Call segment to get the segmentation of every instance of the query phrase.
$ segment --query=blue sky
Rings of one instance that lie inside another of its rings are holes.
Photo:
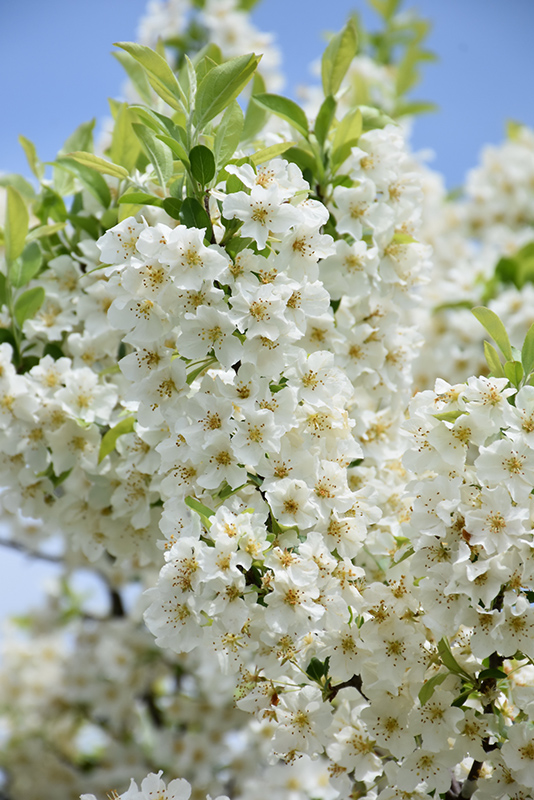
[[[0,172],[27,172],[26,162],[16,139],[20,132],[34,141],[42,159],[51,160],[68,135],[82,120],[107,116],[107,96],[118,96],[123,79],[122,69],[110,55],[114,41],[135,39],[136,24],[145,6],[145,0],[91,0],[85,3],[68,0],[0,0],[0,58],[2,123],[0,127]],[[440,112],[418,119],[412,139],[416,149],[431,148],[437,154],[433,165],[446,175],[448,186],[457,186],[468,168],[475,165],[482,144],[502,141],[506,118],[534,125],[534,108],[531,89],[534,76],[534,49],[531,42],[534,29],[534,2],[527,0],[418,0],[405,6],[414,6],[434,23],[429,45],[439,56],[439,63],[427,65],[425,77],[414,96],[439,103]],[[350,9],[365,9],[364,0],[330,0],[329,4],[314,0],[263,0],[253,15],[259,26],[276,34],[284,56],[285,71],[289,78],[286,93],[293,94],[296,86],[309,80],[308,64],[323,52],[323,31],[340,29]],[[47,564],[33,564],[18,554],[2,549],[0,553],[0,581],[3,587],[0,599],[0,617],[29,605],[39,594],[40,583],[51,572]]]
[[[137,22],[145,6],[145,0],[92,0],[88,3],[77,3],[70,0],[20,0],[16,3],[0,0],[0,55],[2,118],[0,129],[0,172],[27,171],[26,164],[16,138],[20,132],[35,141],[42,158],[51,160],[71,131],[81,122],[94,116],[101,118],[107,114],[107,96],[118,96],[123,78],[121,68],[110,55],[113,41],[134,39]],[[534,111],[530,89],[534,75],[534,50],[531,39],[534,28],[534,1],[524,0],[405,0],[404,7],[415,7],[434,24],[429,46],[440,56],[438,64],[427,64],[425,79],[414,95],[439,103],[440,112],[419,118],[412,138],[416,149],[431,148],[436,152],[435,167],[445,173],[449,186],[459,185],[466,170],[476,162],[481,145],[487,142],[497,143],[502,139],[505,119],[512,118],[534,125]],[[292,94],[296,86],[309,80],[308,64],[322,54],[324,30],[339,30],[351,9],[367,10],[366,19],[375,19],[363,0],[332,0],[328,4],[314,0],[262,0],[253,15],[260,28],[276,33],[282,50],[288,82],[287,93]]]

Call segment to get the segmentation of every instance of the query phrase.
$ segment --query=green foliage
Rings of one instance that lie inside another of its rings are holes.
[[[73,176],[76,176],[85,187],[100,203],[105,208],[109,207],[111,200],[111,196],[109,188],[100,171],[95,169],[94,164],[87,166],[86,156],[90,159],[97,159],[97,157],[90,154],[82,153],[75,153],[70,157],[59,157],[55,163],[56,169],[63,170]],[[81,162],[76,158],[79,154],[82,158]],[[102,158],[97,160],[107,164]],[[120,166],[116,169],[123,169]],[[115,165],[111,165],[112,170]]]
[[[29,226],[29,214],[26,204],[18,191],[12,186],[8,186],[4,230],[5,246],[6,258],[8,262],[12,262],[20,256],[24,248],[27,233]]]
[[[145,71],[139,62],[131,55],[124,51],[112,52],[112,54],[124,68],[134,87],[142,100],[149,106],[152,99],[151,87]]]
[[[14,307],[14,317],[20,329],[25,320],[33,317],[38,311],[45,299],[45,292],[43,288],[39,286],[30,289],[26,291],[17,298]]]
[[[131,416],[122,420],[116,425],[105,433],[106,434],[102,437],[98,460],[100,462],[115,449],[118,438],[123,435],[134,431],[135,417]]]
[[[215,175],[215,159],[213,154],[210,149],[203,145],[197,145],[190,151],[189,155],[192,177],[203,187],[207,186],[211,182]]]
[[[244,115],[237,101],[233,101],[227,108],[216,130],[214,141],[214,153],[217,171],[220,171],[228,162],[233,155],[239,144],[244,126]]]
[[[42,252],[37,242],[32,241],[25,246],[20,256],[9,263],[8,272],[8,277],[11,284],[16,288],[20,288],[24,286],[33,278],[37,275],[41,267],[43,259]]]
[[[512,351],[508,335],[502,322],[494,312],[487,308],[480,306],[472,309],[472,313],[483,326],[496,343],[507,361],[513,361]]]
[[[109,151],[109,157],[114,164],[122,166],[129,175],[134,170],[139,153],[140,147],[139,143],[132,126],[132,115],[126,103],[119,104],[119,106],[115,120],[111,145]]]
[[[209,530],[212,524],[209,518],[215,514],[213,510],[206,506],[195,498],[190,496],[186,497],[184,503],[198,514],[205,528]]]
[[[248,141],[254,138],[258,134],[265,124],[268,118],[268,114],[265,108],[253,102],[256,96],[265,93],[265,82],[260,74],[256,72],[253,79],[251,96],[246,111],[242,136],[242,141]]]
[[[146,154],[153,166],[159,183],[162,188],[166,187],[167,182],[173,174],[173,163],[172,152],[168,145],[155,135],[151,129],[138,123],[133,123],[132,127]]]
[[[114,45],[125,51],[143,67],[148,81],[154,90],[172,109],[187,111],[188,102],[183,90],[180,86],[174,73],[163,57],[150,48],[140,44],[129,42],[119,42]]]
[[[521,351],[521,361],[526,375],[528,376],[534,369],[534,324],[532,324],[527,333]]]
[[[203,130],[206,124],[225,109],[240,93],[252,77],[260,61],[260,57],[251,54],[234,58],[220,65],[214,67],[202,80],[197,91],[193,122],[199,130]]]
[[[109,175],[116,178],[123,179],[128,177],[128,171],[123,167],[87,152],[74,151],[67,154],[68,158],[57,159],[61,165],[68,164],[69,161],[73,161],[77,164],[95,171],[99,173]],[[78,175],[86,175],[88,174],[77,169]]]
[[[181,205],[180,214],[180,218],[183,224],[189,227],[205,228],[207,232],[207,238],[210,238],[212,232],[210,219],[206,211],[197,199],[193,197],[186,197]]]
[[[22,147],[26,156],[29,165],[32,172],[38,180],[41,180],[44,174],[44,167],[42,163],[38,158],[35,146],[31,141],[22,135],[19,135],[18,140]]]
[[[332,173],[336,172],[350,154],[351,148],[357,146],[359,138],[363,129],[363,122],[361,110],[357,108],[345,116],[339,123],[335,131],[332,143],[331,162]]]
[[[256,166],[269,161],[285,153],[293,146],[294,142],[282,142],[260,150],[253,153],[250,157],[251,162]]]
[[[337,105],[336,101],[332,95],[328,95],[323,102],[317,115],[314,128],[315,135],[320,145],[324,146],[326,140],[331,126],[334,119]]]
[[[432,696],[437,686],[439,686],[448,677],[448,673],[443,672],[435,675],[425,682],[419,692],[418,697],[422,707]]]
[[[306,138],[309,136],[308,121],[305,113],[298,104],[288,98],[274,94],[264,93],[253,96],[253,101],[265,109],[288,121],[294,128]]]
[[[332,37],[322,57],[321,68],[322,85],[325,97],[336,94],[356,53],[358,41],[356,27],[353,20],[349,20],[344,29]]]

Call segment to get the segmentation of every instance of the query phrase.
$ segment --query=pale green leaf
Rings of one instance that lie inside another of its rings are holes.
[[[505,374],[497,350],[488,342],[484,340],[484,353],[491,375],[498,378],[505,377]]]
[[[242,135],[242,141],[248,141],[254,138],[264,126],[268,116],[267,110],[253,102],[254,96],[265,92],[265,83],[263,77],[257,71],[253,78],[251,96],[246,110]]]
[[[57,233],[65,227],[66,223],[64,222],[58,222],[40,226],[31,230],[27,237],[27,242],[33,241],[44,237],[53,235]]]
[[[504,372],[506,376],[512,385],[518,388],[523,377],[523,368],[521,362],[515,361],[507,361],[504,365]]]
[[[208,529],[210,528],[212,523],[209,519],[209,517],[213,516],[215,512],[205,505],[191,496],[187,496],[185,499],[185,504],[197,513],[205,527]]]
[[[20,194],[13,186],[8,186],[5,219],[4,233],[6,258],[8,262],[13,261],[20,256],[24,248],[27,233],[29,225],[29,213],[25,203]]]
[[[121,420],[121,421],[112,428],[102,437],[98,461],[100,462],[115,449],[118,438],[123,435],[134,431],[135,417],[131,416]]]
[[[261,57],[252,54],[237,57],[216,66],[206,75],[200,84],[197,91],[194,118],[194,122],[199,130],[203,130],[206,124],[226,108],[239,94],[252,77],[258,65]]]
[[[339,123],[336,127],[332,143],[331,165],[334,172],[339,168],[350,154],[351,148],[357,146],[358,141],[363,129],[362,115],[360,109],[355,109],[347,114]]]
[[[167,145],[175,156],[179,160],[189,169],[190,165],[189,157],[185,149],[182,144],[171,137],[166,135],[157,134],[155,138]]]
[[[530,374],[534,368],[534,324],[532,324],[527,333],[521,351],[521,359],[526,376]]]
[[[332,37],[322,57],[321,68],[322,83],[325,96],[336,94],[356,53],[357,47],[357,32],[353,20],[349,20],[344,29]]]
[[[148,47],[137,43],[127,42],[119,42],[114,44],[130,54],[145,70],[149,83],[159,96],[169,105],[176,110],[188,110],[188,101],[171,68],[162,56]]]
[[[306,138],[309,136],[308,121],[305,113],[301,107],[291,99],[276,94],[264,93],[253,97],[253,101],[257,104],[287,121]]]
[[[504,326],[497,314],[489,309],[481,306],[472,309],[473,314],[495,341],[507,361],[513,360],[509,338]]]
[[[77,176],[82,183],[105,208],[108,208],[111,201],[111,194],[107,184],[99,170],[97,170],[74,158],[68,157],[59,157],[55,163],[55,169],[64,170],[73,176]],[[98,158],[89,154],[82,153],[82,156],[88,155],[91,158]],[[104,164],[109,163],[104,161]],[[116,169],[123,169],[118,167]]]
[[[123,66],[140,98],[149,106],[152,102],[152,97],[150,84],[145,71],[139,62],[128,53],[124,51],[111,53]]]
[[[333,96],[332,95],[328,95],[323,102],[316,117],[314,128],[314,132],[322,148],[326,140],[335,115],[337,104]]]
[[[31,141],[22,135],[19,135],[18,140],[23,149],[30,168],[35,176],[40,180],[44,174],[44,167],[42,163],[38,158],[35,146]]]
[[[25,247],[21,254],[18,258],[11,262],[8,271],[9,282],[16,288],[20,288],[26,285],[32,278],[36,276],[40,269],[42,264],[42,252],[37,242],[30,242]]]
[[[444,682],[448,675],[447,673],[438,673],[424,683],[418,695],[421,706],[424,706],[427,701],[432,697],[437,686]]]
[[[14,318],[21,329],[25,320],[33,317],[38,311],[45,299],[45,292],[42,286],[37,286],[26,291],[17,298],[14,307]]]
[[[238,102],[234,101],[227,108],[215,133],[214,144],[214,152],[218,172],[229,160],[233,155],[239,144],[244,125],[244,116]]]
[[[284,153],[292,147],[296,142],[282,142],[260,150],[251,155],[250,158],[254,165],[256,166],[263,163],[266,163]]]
[[[111,161],[125,169],[129,175],[134,169],[140,149],[140,144],[133,130],[132,125],[131,113],[126,102],[119,105],[114,125],[111,144],[109,154]]]
[[[132,126],[154,168],[160,184],[162,188],[165,188],[167,182],[173,174],[173,162],[172,153],[169,147],[146,126],[135,123]]]
[[[75,161],[80,164],[93,170],[99,173],[122,179],[128,178],[129,173],[123,166],[119,166],[91,153],[76,151],[67,153],[66,157]]]

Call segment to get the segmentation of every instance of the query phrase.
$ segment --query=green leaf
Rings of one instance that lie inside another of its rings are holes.
[[[211,234],[211,222],[206,211],[196,198],[190,197],[186,197],[183,202],[180,211],[180,218],[184,225],[200,229],[205,228],[208,239]]]
[[[439,111],[439,106],[435,103],[423,101],[413,101],[411,102],[406,102],[397,104],[394,109],[393,114],[394,117],[409,116],[425,113],[433,113]]]
[[[282,142],[260,150],[251,155],[250,159],[255,166],[269,161],[284,153],[291,148],[296,143],[292,142]]]
[[[373,107],[361,105],[359,108],[362,114],[362,119],[363,133],[371,130],[384,128],[388,124],[396,124],[392,118],[383,112]]]
[[[317,166],[315,156],[308,151],[297,147],[290,147],[285,153],[286,159],[291,162],[297,164],[302,171],[309,169],[313,174],[315,171]]]
[[[499,680],[506,679],[508,676],[504,671],[497,668],[490,668],[482,670],[477,677],[479,681],[491,679]]]
[[[121,64],[125,70],[139,96],[147,105],[151,105],[152,101],[151,87],[145,71],[138,61],[125,51],[113,52],[112,54]]]
[[[518,388],[523,377],[523,368],[521,362],[515,361],[507,361],[504,365],[504,372],[506,376],[512,385]]]
[[[462,410],[458,410],[448,411],[431,415],[436,419],[440,421],[454,422],[461,416],[466,414],[467,412]]]
[[[448,641],[443,637],[438,644],[438,650],[442,663],[452,673],[465,677],[471,681],[472,678],[457,662],[453,655]]]
[[[334,118],[337,105],[336,101],[332,95],[328,95],[323,102],[317,115],[314,127],[314,132],[321,147],[323,147],[328,135],[332,123]]]
[[[149,83],[159,96],[169,105],[176,110],[187,110],[188,104],[187,99],[176,78],[174,73],[163,57],[150,48],[140,44],[129,42],[119,42],[114,45],[119,47],[135,59],[145,70]]]
[[[500,281],[504,283],[511,283],[515,285],[519,288],[521,288],[519,275],[520,271],[520,263],[516,258],[508,257],[504,257],[500,259],[495,268],[495,275],[498,279]]]
[[[279,95],[267,93],[263,93],[253,97],[253,102],[268,110],[287,121],[306,138],[309,136],[308,121],[305,113],[298,104],[288,98]]]
[[[7,281],[6,276],[0,272],[0,306],[7,304],[8,300]]]
[[[530,374],[534,368],[534,322],[530,327],[526,335],[521,352],[521,359],[526,376]]]
[[[311,679],[315,681],[319,681],[328,674],[329,662],[328,658],[322,663],[317,657],[312,657],[306,669],[306,673]]]
[[[35,191],[32,185],[24,178],[20,175],[12,173],[0,174],[0,186],[6,187],[11,186],[15,188],[24,199],[31,200],[35,198]]]
[[[93,132],[96,122],[96,118],[92,119],[79,125],[75,130],[66,140],[58,155],[65,155],[73,151],[93,152]]]
[[[332,37],[322,57],[321,68],[322,83],[325,96],[336,94],[356,53],[357,47],[357,31],[353,20],[349,20],[344,29]]]
[[[27,237],[27,243],[44,237],[53,235],[57,233],[65,227],[66,222],[59,222],[51,224],[43,225],[33,229],[30,231]]]
[[[484,340],[484,352],[486,360],[490,370],[491,375],[498,378],[505,377],[505,374],[497,350],[488,342]]]
[[[87,152],[76,151],[67,153],[65,157],[72,160],[81,165],[97,172],[121,179],[128,178],[129,173],[125,168],[112,163],[104,159]]]
[[[131,113],[126,103],[122,103],[119,107],[114,126],[109,154],[111,161],[123,167],[130,174],[134,170],[140,148],[138,140],[132,127]]]
[[[19,135],[18,140],[23,149],[32,172],[40,181],[44,174],[44,167],[42,163],[38,158],[35,146],[31,141],[22,135]]]
[[[418,696],[421,706],[424,706],[427,701],[432,697],[437,686],[444,682],[448,675],[447,673],[438,673],[425,682],[419,692]]]
[[[200,516],[201,520],[208,531],[212,524],[208,518],[212,516],[216,513],[205,505],[191,496],[187,496],[185,499],[185,504],[193,510]]]
[[[45,290],[40,286],[28,290],[18,297],[14,306],[14,317],[20,329],[25,320],[33,317],[38,311],[45,299]]]
[[[472,313],[483,326],[497,344],[507,361],[513,360],[509,338],[504,326],[497,314],[489,309],[481,306],[472,309]]]
[[[182,201],[176,198],[172,197],[168,197],[163,200],[163,208],[167,214],[173,218],[173,219],[180,220],[180,213],[182,205]]]
[[[253,79],[251,96],[247,108],[244,121],[244,125],[242,135],[242,141],[246,142],[254,138],[264,126],[269,114],[266,110],[253,102],[254,96],[265,92],[265,83],[263,78],[257,71]]]
[[[16,260],[11,262],[9,266],[8,273],[10,283],[16,288],[20,288],[26,285],[32,278],[36,276],[40,269],[42,264],[42,254],[41,249],[36,242],[31,242],[25,246],[22,253]]]
[[[357,109],[347,114],[339,123],[335,131],[332,143],[331,165],[334,172],[341,166],[348,156],[352,147],[356,146],[363,129],[362,115],[360,109]]]
[[[173,174],[173,162],[172,153],[169,147],[162,141],[148,127],[134,122],[132,126],[142,146],[154,168],[159,182],[162,188],[165,188],[167,182]]]
[[[204,77],[197,90],[194,121],[199,130],[203,130],[206,124],[226,108],[239,94],[255,72],[261,57],[252,54],[237,57],[216,66]]]
[[[237,101],[233,101],[226,110],[218,127],[215,134],[214,145],[214,154],[218,172],[223,167],[224,167],[233,155],[239,144],[244,125],[244,115]]]
[[[82,183],[105,208],[109,207],[111,200],[111,194],[108,186],[101,174],[92,167],[89,167],[73,158],[69,157],[59,157],[55,163],[57,167],[77,176]],[[116,169],[123,169],[118,167]]]
[[[189,157],[193,178],[203,187],[207,186],[211,181],[215,174],[215,159],[211,150],[203,145],[197,145],[190,150]]]
[[[112,428],[102,437],[98,460],[99,463],[115,449],[118,438],[123,435],[134,431],[135,417],[131,416],[121,420],[119,423]]]
[[[19,257],[23,251],[28,230],[29,224],[29,213],[25,203],[20,194],[13,186],[7,186],[7,196],[4,233],[6,258],[8,262],[13,261]]]
[[[157,134],[156,138],[168,146],[177,159],[181,161],[190,170],[190,161],[187,152],[180,142],[167,135]]]
[[[162,207],[164,202],[162,198],[142,192],[133,191],[124,194],[116,201],[120,204],[125,204],[125,203],[144,206],[145,205],[152,205]]]

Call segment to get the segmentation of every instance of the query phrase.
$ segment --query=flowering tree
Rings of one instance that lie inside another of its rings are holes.
[[[480,197],[499,213],[501,192],[487,165],[472,176],[462,203],[446,203],[437,182],[406,148],[403,119],[423,109],[405,99],[422,58],[425,23],[399,12],[397,0],[373,0],[383,27],[370,36],[354,17],[329,43],[321,60],[321,87],[308,90],[304,108],[280,94],[276,52],[248,21],[249,2],[154,3],[140,30],[142,43],[119,43],[117,55],[130,75],[129,102],[112,103],[113,130],[95,155],[90,124],[83,124],[67,141],[48,180],[31,142],[21,139],[39,188],[13,177],[6,193],[0,358],[1,504],[10,521],[10,545],[63,564],[64,576],[45,606],[21,621],[6,644],[0,686],[5,733],[2,758],[6,798],[108,798],[184,800],[222,794],[240,800],[271,796],[290,800],[467,798],[525,800],[534,791],[532,489],[534,482],[534,332],[523,319],[511,338],[489,302],[502,313],[510,284],[527,298],[531,283],[529,198],[495,231],[491,214],[479,225]],[[468,304],[498,348],[473,335],[466,346],[478,376],[456,375],[462,364],[435,363],[436,332],[453,341]],[[89,568],[105,588],[109,610],[97,615],[72,588],[71,575]],[[451,229],[465,265],[460,307],[446,270]],[[500,164],[532,150],[530,133],[521,129],[494,159]],[[257,40],[267,51],[265,59],[250,51]]]

